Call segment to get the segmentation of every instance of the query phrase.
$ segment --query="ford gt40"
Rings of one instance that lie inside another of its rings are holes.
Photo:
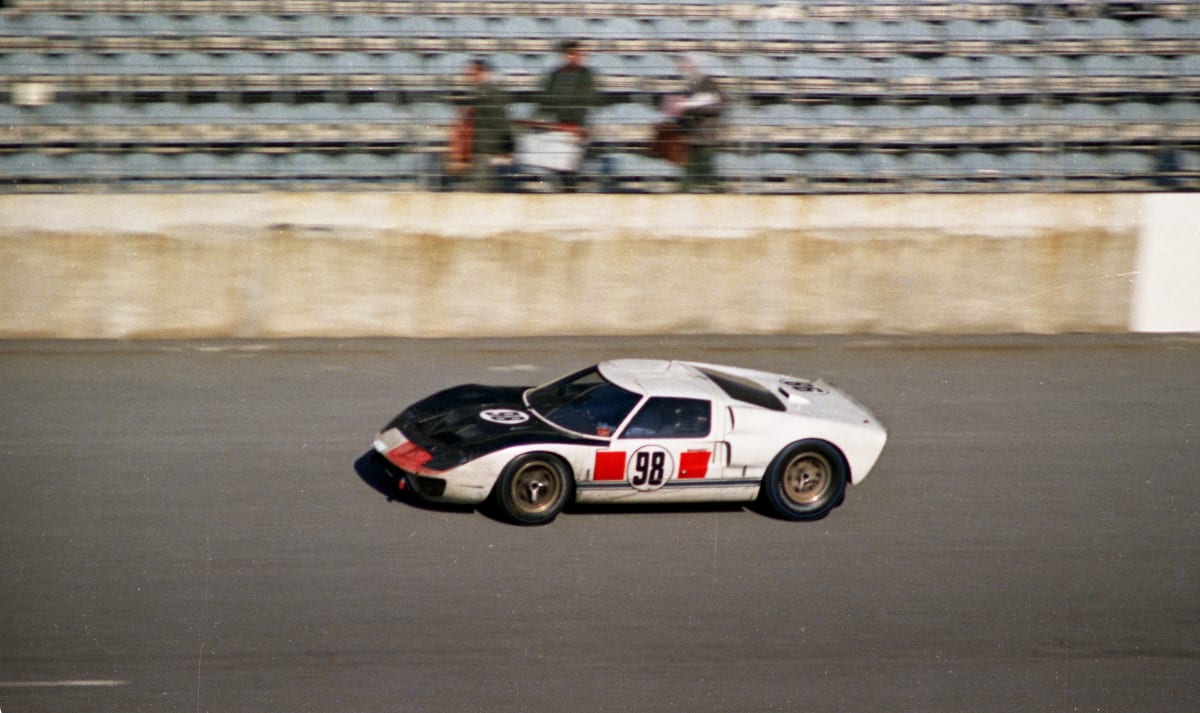
[[[570,503],[758,502],[783,519],[812,520],[825,516],[842,502],[847,485],[865,479],[881,454],[888,433],[876,417],[847,394],[825,382],[741,368],[683,361],[623,359],[606,361],[538,387],[462,385],[436,393],[409,406],[375,436],[373,448],[383,467],[396,479],[398,487],[429,501],[473,505],[489,502],[501,516],[517,524],[542,524],[552,520]]]

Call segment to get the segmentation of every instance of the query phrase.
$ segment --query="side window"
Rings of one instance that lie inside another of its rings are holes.
[[[620,437],[625,438],[702,438],[709,435],[711,428],[711,404],[707,400],[680,398],[665,398],[657,397],[649,399],[632,420]]]

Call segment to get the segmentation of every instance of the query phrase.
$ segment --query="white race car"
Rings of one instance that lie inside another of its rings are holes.
[[[374,450],[399,487],[429,501],[474,505],[490,501],[502,516],[518,524],[540,524],[552,520],[569,503],[761,502],[782,518],[797,520],[819,519],[841,503],[847,483],[858,483],[872,470],[886,442],[886,429],[871,412],[828,383],[733,367],[681,361],[623,359],[606,361],[537,388],[462,385],[434,394],[407,408],[375,436]]]

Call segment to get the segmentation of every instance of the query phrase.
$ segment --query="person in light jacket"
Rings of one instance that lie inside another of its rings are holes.
[[[702,70],[700,60],[688,54],[677,61],[677,67],[688,83],[685,96],[671,98],[665,110],[668,115],[674,117],[687,147],[687,158],[680,188],[686,192],[698,189],[719,191],[720,187],[715,164],[715,154],[721,138],[722,118],[727,101],[716,80]]]

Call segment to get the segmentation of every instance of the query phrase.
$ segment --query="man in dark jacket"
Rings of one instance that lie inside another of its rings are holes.
[[[508,112],[508,101],[504,92],[492,83],[490,65],[483,59],[474,59],[468,64],[467,78],[472,90],[461,102],[460,110],[464,124],[463,131],[469,132],[470,155],[464,187],[471,190],[494,191],[499,187],[498,171],[503,164],[512,160],[508,157],[513,151],[513,139],[512,128]]]
[[[556,129],[570,133],[581,143],[586,142],[588,112],[597,102],[597,92],[594,74],[585,64],[586,54],[581,44],[575,40],[567,40],[558,46],[564,60],[562,64],[544,77],[541,85],[538,114],[540,118],[556,125]],[[569,191],[574,190],[577,181],[578,167],[573,170],[559,172],[564,188]]]

